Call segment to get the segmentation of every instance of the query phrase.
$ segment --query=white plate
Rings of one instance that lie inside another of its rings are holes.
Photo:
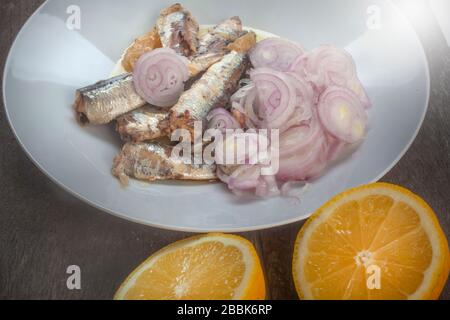
[[[429,76],[427,63],[421,45],[409,24],[387,1],[283,1],[233,0],[183,1],[202,24],[212,24],[233,15],[240,15],[246,25],[301,42],[307,48],[312,48],[320,44],[329,43],[344,47],[354,56],[360,76],[374,105],[370,112],[370,131],[366,141],[353,157],[332,169],[322,178],[315,182],[303,196],[301,203],[281,198],[247,202],[239,201],[220,184],[193,185],[176,183],[147,184],[136,182],[124,190],[110,173],[112,160],[122,144],[110,126],[81,128],[75,121],[71,106],[75,89],[107,77],[124,50],[133,38],[151,28],[161,8],[173,1],[121,0],[55,0],[46,2],[30,19],[21,31],[9,55],[4,74],[4,100],[9,121],[20,143],[33,161],[54,181],[81,199],[100,209],[130,220],[167,229],[191,231],[226,231],[233,232],[266,228],[303,219],[332,196],[350,187],[374,181],[382,177],[404,154],[414,139],[420,127],[427,109],[429,93]],[[66,26],[67,7],[76,4],[81,10],[81,30],[70,31]],[[380,29],[374,29],[378,16]],[[375,3],[378,7],[371,7],[367,15],[367,8]]]

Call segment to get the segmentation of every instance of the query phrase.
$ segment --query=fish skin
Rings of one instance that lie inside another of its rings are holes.
[[[137,94],[134,87],[132,74],[126,74],[98,82],[96,84],[76,90],[76,99],[74,104],[74,108],[76,112],[78,121],[82,124],[90,123],[99,125],[108,123],[120,116],[138,108],[146,104],[146,101]]]
[[[119,179],[123,185],[129,184],[129,178],[133,178],[144,181],[173,180],[210,181],[216,180],[216,165],[203,165],[185,164],[182,159],[171,158],[171,155],[173,147],[158,143],[126,143],[119,154],[114,160],[112,172]]]
[[[177,103],[173,110],[171,118],[175,123],[178,118],[186,118],[185,121],[203,119],[211,108],[225,104],[229,96],[236,87],[237,82],[248,64],[246,53],[256,40],[253,40],[254,34],[248,33],[227,46],[228,50],[234,50],[222,58],[222,60],[212,65],[200,80],[184,93],[180,99],[184,103]],[[133,78],[131,72],[116,77],[98,82],[92,85],[77,90],[74,106],[78,121],[82,124],[107,124],[118,117],[146,105],[146,101],[138,95],[134,87]],[[204,97],[197,96],[205,93]],[[252,38],[249,42],[246,38]],[[175,128],[180,127],[175,124]],[[193,87],[197,89],[192,91]]]
[[[118,118],[117,121],[117,130],[124,141],[140,142],[144,141],[148,141],[169,135],[168,114],[164,114],[164,111],[154,107],[145,106]],[[203,43],[203,49],[198,52],[207,52],[206,54],[200,53],[200,57],[213,55],[217,55],[219,62],[229,50],[228,47],[232,41],[237,41],[238,35],[243,35],[242,25],[238,17],[234,17],[226,20],[212,29],[208,34],[207,39]],[[195,83],[194,79],[199,80],[194,77],[186,87],[190,87]],[[214,35],[220,33],[220,38]],[[216,49],[211,49],[212,45]],[[214,50],[220,50],[215,53]],[[220,46],[216,45],[220,42]],[[205,50],[213,50],[211,51],[203,51]]]
[[[192,133],[194,122],[204,120],[211,109],[218,107],[224,107],[228,102],[230,95],[235,92],[238,86],[238,82],[249,65],[247,53],[256,43],[256,35],[251,32],[235,41],[234,46],[232,51],[224,56],[221,61],[211,66],[199,80],[188,90],[183,93],[178,102],[171,110],[169,119],[171,131],[178,129],[189,129]]]
[[[243,26],[241,21],[239,17],[235,16],[225,20],[220,23],[214,27],[208,32],[201,36],[199,40],[199,45],[198,54],[200,54],[211,51],[221,51],[225,46],[234,41],[243,35]]]
[[[177,3],[161,11],[160,15],[157,20],[156,26],[159,33],[160,39],[163,47],[170,48],[174,50],[178,53],[187,57],[188,57],[197,52],[198,42],[199,24],[188,10],[187,10],[181,5]]]
[[[220,61],[227,52],[229,52],[227,46],[232,42],[239,38],[244,33],[241,21],[239,17],[232,17],[220,23],[199,38],[199,45],[197,53],[190,58],[191,60],[189,65],[189,69],[192,76],[197,75],[206,70],[212,65]]]
[[[168,111],[160,108],[154,107],[150,105],[147,105],[117,118],[116,130],[120,135],[123,141],[130,142],[141,142],[156,139],[166,135],[163,123],[168,119]]]

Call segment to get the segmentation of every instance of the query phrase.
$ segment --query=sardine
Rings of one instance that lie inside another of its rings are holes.
[[[229,46],[232,51],[223,57],[221,61],[211,66],[199,80],[188,90],[183,93],[178,102],[170,111],[170,130],[174,130],[183,128],[192,131],[193,127],[195,121],[204,120],[211,109],[225,106],[228,102],[230,95],[235,92],[238,86],[238,82],[248,66],[248,58],[247,53],[256,43],[256,36],[253,32],[249,32],[244,36],[238,39]]]
[[[160,137],[166,135],[164,128],[164,123],[167,123],[168,111],[148,105],[147,105],[118,118],[116,128],[123,141],[132,142],[140,142],[152,140]]]
[[[133,82],[132,74],[127,73],[107,80],[101,81],[93,85],[82,88],[76,91],[76,98],[74,106],[79,122],[83,124],[89,123],[96,124],[106,124],[120,116],[145,105],[147,102],[136,93]]]
[[[221,60],[229,49],[228,45],[243,35],[242,24],[238,17],[232,17],[217,25],[200,38],[199,52],[191,62],[191,70],[196,69],[196,72],[191,73],[192,77],[201,72],[207,69],[213,64]],[[145,106],[118,118],[117,121],[117,129],[123,140],[126,141],[139,142],[153,140],[169,134],[168,125],[168,113],[159,109]],[[188,83],[186,87],[190,87],[193,83]]]
[[[145,105],[146,101],[139,96],[134,87],[132,73],[128,73],[109,79],[101,81],[93,85],[77,90],[76,99],[74,106],[80,123],[107,124],[118,117]],[[212,69],[209,76],[205,76],[205,83],[211,82],[211,89],[215,84],[214,79],[221,78],[227,83],[222,84],[227,87],[226,93],[234,88],[234,77],[239,78],[242,72],[233,69],[233,63],[243,66],[247,64],[244,55],[249,49],[245,50],[246,46],[253,46],[252,42],[254,37],[254,33],[249,33],[233,42],[226,47],[225,51],[237,50],[243,52],[231,53],[229,57],[225,59],[223,45],[234,38],[241,30],[241,24],[239,18],[231,18],[220,24],[214,28],[210,36],[203,39],[200,48],[203,55],[197,55],[198,60],[193,59],[190,64],[189,68],[193,79],[201,72],[205,70],[212,64],[218,60],[223,59],[224,61],[217,62],[218,65],[216,70]],[[227,76],[227,74],[230,70],[234,71],[235,75],[231,74]],[[208,46],[211,54],[205,51]],[[226,99],[227,95],[223,95],[222,99]],[[208,97],[209,102],[215,102]],[[223,67],[225,70],[218,70]],[[225,71],[224,75],[221,71]]]
[[[242,23],[239,17],[233,17],[226,20],[217,25],[199,38],[199,43],[198,52],[191,58],[191,62],[189,68],[192,75],[196,75],[206,70],[215,63],[221,60],[224,55],[228,52],[227,47],[230,43],[234,41],[243,35]]]
[[[188,57],[197,52],[198,42],[199,25],[195,19],[189,11],[185,9],[179,4],[175,4],[161,11],[161,12],[156,24],[163,47],[175,49],[174,50],[178,53]]]
[[[197,51],[198,42],[197,35],[199,31],[199,27],[196,21],[192,18],[191,14],[180,5],[176,4],[163,10],[162,11],[152,31],[136,39],[132,45],[127,50],[122,60],[122,67],[128,72],[133,72],[136,61],[145,53],[164,46],[173,49],[179,53],[188,56]]]
[[[123,185],[127,185],[130,177],[135,179],[147,181],[169,180],[213,181],[217,179],[216,174],[216,166],[203,164],[201,165],[187,164],[180,158],[172,156],[173,147],[157,143],[126,143],[119,155],[114,160],[112,172],[114,176],[118,177]]]
[[[212,51],[222,51],[229,43],[233,42],[237,39],[243,35],[243,30],[242,23],[239,17],[235,16],[223,21],[214,27],[208,32],[201,36],[199,40],[199,45],[198,54],[200,54]]]

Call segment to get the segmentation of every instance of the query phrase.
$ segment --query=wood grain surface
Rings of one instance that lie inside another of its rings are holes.
[[[0,299],[111,299],[118,286],[130,271],[153,252],[170,243],[188,236],[184,233],[164,231],[124,221],[89,206],[59,188],[34,166],[19,146],[8,124],[3,106],[0,115]],[[430,64],[432,88],[430,106],[423,126],[416,140],[408,152],[398,164],[383,180],[405,186],[422,196],[434,209],[439,216],[441,224],[448,238],[450,230],[450,51],[426,1],[419,1],[424,6],[421,18],[410,18],[424,46]],[[302,223],[295,224],[273,229],[242,234],[255,244],[264,265],[268,288],[268,299],[297,299],[291,276],[292,243]],[[3,67],[12,42],[26,20],[43,1],[39,0],[2,0],[0,6],[0,59]],[[73,264],[80,266],[82,271],[82,289],[73,291],[66,289],[66,267]],[[441,299],[450,299],[450,289],[448,283]],[[407,1],[397,1],[400,7]]]

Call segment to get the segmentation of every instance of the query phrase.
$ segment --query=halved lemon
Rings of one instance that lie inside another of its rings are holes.
[[[293,262],[293,275],[299,298],[306,299],[437,299],[445,285],[449,272],[449,250],[447,240],[432,209],[421,198],[404,188],[385,183],[376,183],[349,190],[337,196],[317,210],[302,228],[296,239]]]
[[[179,241],[166,247],[154,254],[139,266],[124,282],[115,295],[115,300],[226,300],[231,299],[248,300],[260,300],[265,298],[265,282],[260,260],[252,243],[242,237],[215,233],[190,238]]]

